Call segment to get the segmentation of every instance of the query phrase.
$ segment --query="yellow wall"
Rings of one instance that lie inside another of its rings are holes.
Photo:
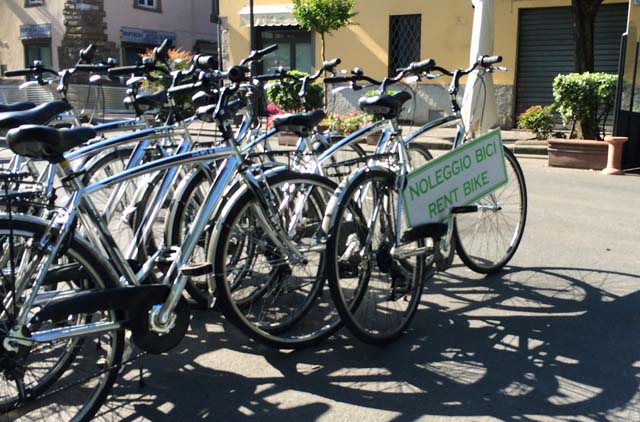
[[[358,0],[357,5],[358,15],[353,19],[358,25],[347,27],[327,37],[327,58],[340,57],[344,68],[362,67],[366,73],[376,77],[385,76],[387,71],[389,32],[389,15],[404,14],[422,14],[422,39],[421,54],[422,58],[433,58],[448,69],[467,66],[472,26],[473,12],[469,0],[394,0]],[[504,56],[504,64],[511,71],[495,73],[496,84],[514,85],[517,55],[517,40],[518,10],[522,8],[570,6],[571,0],[494,0],[495,26],[496,36],[494,53]],[[228,18],[227,27],[230,47],[228,63],[233,64],[238,62],[249,53],[249,27],[240,27],[239,10],[248,5],[248,0],[220,0],[221,15]],[[289,3],[285,0],[255,0],[254,5],[268,5]],[[320,39],[316,36],[316,63],[320,63]],[[626,3],[628,0],[605,0],[605,3]],[[640,21],[640,6],[631,6],[639,11],[635,16]]]

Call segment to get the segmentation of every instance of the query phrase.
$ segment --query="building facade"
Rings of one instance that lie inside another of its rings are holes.
[[[76,62],[78,50],[93,42],[97,46],[97,57],[114,57],[122,64],[133,64],[138,58],[139,54],[168,38],[175,46],[187,51],[216,54],[218,50],[217,0],[184,0],[180,1],[154,0],[0,0],[0,78],[4,70],[21,68],[37,59],[56,69],[63,68]]]
[[[470,0],[408,0],[404,1],[360,0],[356,3],[355,25],[344,28],[327,37],[326,46],[327,58],[340,57],[344,69],[362,67],[368,75],[381,79],[412,60],[431,58],[448,69],[468,66],[473,13]],[[504,56],[503,64],[510,70],[494,74],[502,127],[512,127],[516,116],[530,106],[552,103],[551,83],[557,74],[572,72],[574,61],[570,0],[494,0],[495,38],[494,53]],[[280,65],[309,70],[320,62],[320,37],[301,31],[291,13],[292,6],[287,0],[254,0],[254,37],[257,48],[276,43],[280,49],[262,64],[264,69]],[[621,35],[626,30],[629,7],[640,8],[627,0],[605,0],[596,20],[596,70],[616,73]],[[220,0],[223,57],[230,64],[237,63],[248,54],[250,38],[248,0]],[[416,120],[425,121],[446,111],[450,105],[445,87],[436,82],[420,84],[418,89],[419,103],[415,111]],[[348,107],[356,101],[343,91],[336,107]]]

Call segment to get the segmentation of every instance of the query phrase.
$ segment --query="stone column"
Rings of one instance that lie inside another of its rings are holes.
[[[104,0],[66,0],[63,12],[65,31],[58,51],[60,67],[65,68],[73,66],[78,60],[78,51],[93,43],[96,48],[95,61],[97,62],[108,57],[113,57],[119,60],[119,55],[115,43],[108,40],[106,29],[107,25],[105,19]]]

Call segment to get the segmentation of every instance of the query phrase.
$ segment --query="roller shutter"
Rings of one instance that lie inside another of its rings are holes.
[[[517,116],[532,105],[546,105],[553,102],[552,83],[555,76],[561,73],[569,73],[574,71],[574,41],[572,32],[571,13],[570,7],[520,9],[519,18],[518,59],[516,89],[516,110]],[[628,4],[611,4],[601,6],[596,18],[595,31],[595,70],[610,73],[617,73],[618,60],[621,34],[626,31]]]

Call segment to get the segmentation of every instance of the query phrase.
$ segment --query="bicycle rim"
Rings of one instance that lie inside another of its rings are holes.
[[[12,354],[0,346],[0,353],[3,357],[0,374],[0,414],[16,421],[44,420],[53,416],[58,420],[82,421],[90,420],[106,398],[115,380],[122,355],[124,338],[122,331],[113,331],[74,339],[46,342],[19,349],[18,353]],[[89,253],[87,244],[74,240],[66,251],[57,258],[38,293],[38,299],[30,311],[31,316],[58,296],[77,294],[82,291],[112,287],[112,280],[108,277],[109,272]],[[42,224],[15,220],[0,219],[0,244],[2,248],[2,280],[0,295],[4,300],[9,297],[11,278],[10,264],[7,255],[9,238],[13,239],[15,257],[14,268],[20,269],[20,259],[38,259],[29,251],[32,247],[30,240],[39,238],[46,227]],[[62,321],[43,321],[26,327],[32,332],[40,332],[55,328],[71,327],[79,323],[98,322],[111,322],[117,319],[114,312],[97,312],[93,314],[71,315]],[[4,340],[16,309],[9,305],[0,319],[0,337]],[[12,237],[9,233],[9,224],[13,224]],[[29,287],[25,293],[32,292]]]
[[[249,190],[236,199],[226,212],[217,244],[210,246],[209,251],[215,250],[214,270],[218,302],[227,318],[253,339],[269,346],[280,348],[299,348],[313,345],[338,329],[339,319],[332,305],[324,276],[324,247],[319,242],[322,220],[326,206],[336,186],[326,179],[318,176],[285,172],[269,178],[268,182],[282,226],[286,228],[290,240],[303,252],[303,260],[290,260],[272,242],[259,224],[255,213],[256,199]]]
[[[466,266],[476,272],[487,274],[493,273],[500,270],[508,263],[515,253],[522,238],[526,221],[527,207],[527,198],[525,180],[520,166],[512,152],[504,148],[508,180],[507,184],[479,200],[474,205],[478,206],[478,212],[456,215],[454,232],[457,253]]]
[[[417,309],[422,290],[424,267],[424,255],[401,260],[394,257],[392,251],[395,241],[396,219],[403,217],[396,215],[397,195],[395,188],[395,174],[385,170],[371,170],[359,174],[347,183],[332,220],[327,247],[327,276],[334,302],[343,322],[356,337],[367,343],[378,345],[387,344],[401,335],[408,326]],[[413,249],[423,246],[424,242],[421,240],[398,247]]]

